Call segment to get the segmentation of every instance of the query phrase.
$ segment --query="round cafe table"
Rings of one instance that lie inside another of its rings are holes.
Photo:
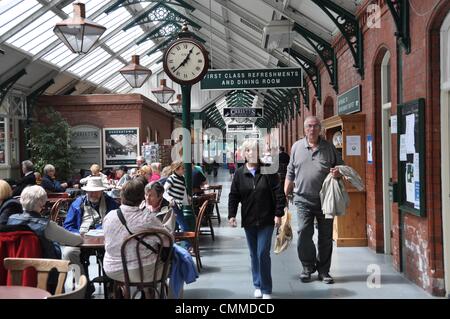
[[[0,299],[43,299],[52,295],[48,291],[41,289],[33,287],[23,286],[0,286]]]

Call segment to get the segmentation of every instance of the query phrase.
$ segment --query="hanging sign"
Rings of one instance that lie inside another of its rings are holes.
[[[242,124],[228,124],[227,127],[227,132],[240,132],[253,131],[254,129],[254,127],[252,123],[244,123]]]
[[[218,90],[241,89],[274,88],[299,88],[303,86],[302,79],[302,72],[301,68],[277,68],[275,69],[235,69],[209,70],[205,76],[201,81],[200,88],[203,90]]]
[[[244,108],[240,107],[232,108],[224,107],[223,110],[223,114],[225,118],[243,117],[246,118],[259,118],[263,116],[263,108]]]
[[[338,108],[338,113],[339,115],[344,114],[349,114],[362,111],[361,110],[360,94],[361,86],[359,85],[338,96],[337,100]]]

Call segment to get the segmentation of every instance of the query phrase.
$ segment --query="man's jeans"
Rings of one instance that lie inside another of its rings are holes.
[[[302,264],[304,271],[312,272],[316,269],[321,274],[328,273],[330,269],[333,245],[332,232],[333,234],[333,219],[325,219],[325,215],[321,211],[311,212],[304,211],[297,202],[295,204],[297,208],[298,228],[298,239],[297,246],[298,256]],[[316,256],[316,248],[313,241],[314,227],[314,218],[316,218],[318,223],[318,252]]]
[[[245,230],[248,246],[250,251],[252,270],[253,283],[255,288],[261,289],[263,294],[272,294],[271,261],[270,254],[271,242],[274,226],[266,226],[261,228],[257,227],[246,227]]]

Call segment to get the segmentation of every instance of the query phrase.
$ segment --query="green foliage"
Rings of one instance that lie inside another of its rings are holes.
[[[27,144],[31,154],[32,160],[35,165],[35,169],[41,173],[46,164],[51,164],[56,167],[57,178],[62,180],[70,178],[72,171],[72,160],[76,154],[77,149],[71,146],[71,141],[70,126],[60,114],[50,107],[38,108],[37,115],[38,121],[34,121],[31,127],[26,130],[30,139]]]

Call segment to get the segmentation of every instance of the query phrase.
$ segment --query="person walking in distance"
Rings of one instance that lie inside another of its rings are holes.
[[[293,192],[295,205],[297,209],[298,225],[298,241],[297,246],[298,256],[303,267],[300,277],[302,282],[309,282],[312,274],[318,271],[318,279],[330,285],[334,280],[329,273],[331,262],[333,242],[332,240],[333,218],[326,218],[322,211],[320,198],[319,194],[324,180],[330,172],[334,178],[340,178],[341,174],[334,166],[343,164],[342,160],[335,147],[320,136],[321,128],[320,120],[314,116],[308,116],[304,122],[305,137],[294,144],[291,149],[291,157],[288,165],[284,189],[286,196]],[[314,219],[317,219],[318,227],[318,248],[316,257],[316,248],[312,238],[314,233]]]

